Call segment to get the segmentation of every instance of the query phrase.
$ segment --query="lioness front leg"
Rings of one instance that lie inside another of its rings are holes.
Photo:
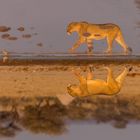
[[[108,49],[104,52],[109,53],[111,54],[112,52],[112,46],[114,38],[115,37],[108,36],[107,39],[108,48],[106,48]]]
[[[82,97],[87,96],[89,95],[87,87],[87,79],[80,73],[83,72],[79,69],[73,71],[75,75],[79,81],[79,87],[81,91],[81,92],[78,96]]]
[[[87,52],[88,54],[92,54],[93,52],[93,40],[91,39],[87,39],[86,44],[87,42],[87,48],[88,46]]]
[[[85,32],[82,34],[86,39],[87,47],[88,47],[87,52],[88,54],[92,54],[93,52],[93,39],[89,39],[89,38],[91,35],[91,33]]]
[[[107,79],[107,83],[110,85],[112,85],[116,83],[113,73],[113,72],[112,68],[108,67],[105,67],[105,68],[108,72]]]
[[[93,80],[93,67],[94,66],[90,65],[88,67],[87,80]]]
[[[79,47],[80,47],[81,44],[84,43],[85,39],[84,41],[84,38],[79,38],[77,41],[70,50],[70,51],[72,54],[75,50],[76,49]]]
[[[107,79],[107,83],[109,88],[109,92],[108,90],[107,95],[111,95],[115,94],[119,92],[119,88],[117,82],[114,77],[112,69],[108,67],[106,67],[106,69],[108,72]]]
[[[85,82],[85,78],[84,77],[81,73],[82,73],[82,71],[79,67],[78,69],[72,70],[73,73],[79,81],[81,83]]]

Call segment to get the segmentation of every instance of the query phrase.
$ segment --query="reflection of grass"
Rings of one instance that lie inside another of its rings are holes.
[[[18,121],[18,112],[17,114],[16,110],[11,110],[13,111],[4,111],[0,112],[0,136],[3,137],[11,137],[15,136],[16,132],[20,131],[21,129],[16,122]]]
[[[15,132],[12,130],[11,130],[4,128],[0,128],[0,136],[3,137],[11,137],[15,136]]]
[[[94,113],[94,108],[95,110],[93,103],[94,105],[94,101],[93,100],[89,100],[85,98],[86,99],[82,98],[84,99],[80,98],[82,99],[79,98],[77,98],[69,104],[68,109],[68,114],[67,114],[70,119],[82,120],[86,120],[91,119],[91,115],[92,117]]]
[[[24,116],[21,121],[21,124],[27,129],[35,133],[46,133],[51,135],[55,135],[62,134],[62,133],[65,129],[64,124],[63,117],[65,114],[65,107],[61,104],[57,98],[47,98],[46,101],[46,104],[41,105],[41,101],[38,105],[31,106],[31,105],[26,107],[24,111]],[[54,104],[49,105],[49,103],[47,101],[49,101],[52,100],[54,101]],[[42,100],[40,99],[39,99],[40,101]],[[43,103],[43,100],[42,101]]]
[[[98,123],[103,122],[110,122],[114,124],[112,125],[118,128],[122,128],[125,127],[128,122],[133,121],[139,121],[140,119],[140,104],[138,104],[139,101],[135,100],[138,98],[128,97],[123,97],[119,96],[117,97],[99,97],[94,100],[90,99],[75,99],[69,106],[69,111],[68,115],[70,119],[82,120],[89,119],[93,119],[97,121]]]
[[[104,96],[96,96],[96,98],[89,97],[83,98],[75,98],[70,104],[66,106],[62,105],[58,98],[54,97],[46,97],[26,98],[22,98],[16,99],[16,104],[15,109],[6,112],[2,111],[0,113],[0,135],[3,136],[14,136],[17,131],[17,130],[21,130],[17,127],[21,125],[28,130],[34,133],[43,133],[51,135],[60,135],[65,132],[66,129],[65,124],[65,120],[85,121],[92,120],[96,121],[98,123],[110,123],[116,128],[125,128],[127,124],[131,121],[140,121],[140,105],[139,98],[140,100],[140,95],[130,96],[132,95],[128,96],[116,95],[118,96],[110,96],[112,97]],[[2,99],[0,99],[0,104],[5,103],[6,105],[9,100],[9,104],[13,105],[13,102],[15,99],[5,98]],[[18,112],[18,108],[20,104],[24,104],[24,108],[22,111],[22,115]],[[8,125],[7,125],[3,127],[3,124],[7,124],[9,121]]]

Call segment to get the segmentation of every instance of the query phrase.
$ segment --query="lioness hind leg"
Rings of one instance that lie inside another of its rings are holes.
[[[108,67],[105,67],[105,68],[108,72],[107,78],[107,82],[109,85],[113,85],[116,84],[116,81],[114,77],[112,68]]]
[[[123,71],[116,79],[117,82],[120,88],[121,88],[124,80],[129,71],[131,71],[132,67],[128,69],[128,68],[125,67]]]
[[[125,54],[126,53],[132,52],[131,51],[126,44],[123,38],[123,36],[121,32],[119,32],[115,39],[120,45],[124,50]]]

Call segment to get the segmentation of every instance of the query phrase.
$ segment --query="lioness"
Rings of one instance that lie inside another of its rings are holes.
[[[93,51],[93,39],[98,40],[106,38],[107,39],[108,47],[106,51],[107,53],[111,53],[112,51],[112,45],[114,40],[116,40],[124,50],[125,53],[129,53],[132,52],[132,49],[127,47],[127,46],[123,38],[123,36],[120,27],[117,25],[109,23],[107,24],[93,24],[86,22],[71,22],[67,27],[67,31],[68,35],[71,35],[72,32],[77,32],[79,36],[78,40],[76,42],[72,48],[70,50],[72,53],[77,48],[83,43],[87,43],[88,48],[87,52],[90,53],[94,52]]]
[[[74,97],[84,97],[92,95],[113,95],[117,94],[121,90],[123,82],[128,72],[132,70],[132,68],[125,68],[121,74],[116,78],[114,78],[112,69],[107,67],[106,68],[108,71],[107,82],[106,80],[98,79],[93,79],[93,74],[92,70],[89,70],[87,77],[84,77],[81,73],[81,71],[74,71],[74,73],[79,81],[80,83],[79,85],[71,84],[73,85],[68,85],[67,90],[70,95]]]

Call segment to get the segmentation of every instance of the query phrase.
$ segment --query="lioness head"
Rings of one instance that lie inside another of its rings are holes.
[[[68,85],[67,90],[70,95],[74,97],[81,94],[81,90],[80,90],[79,86],[78,86],[74,84],[72,85]]]
[[[71,35],[71,33],[79,30],[80,28],[80,24],[79,26],[78,22],[74,22],[70,23],[67,27],[67,34],[70,35]]]
[[[84,22],[71,22],[67,27],[67,34],[70,35],[71,35],[72,32],[79,32],[80,30],[86,28],[84,27],[88,25],[88,23],[83,21]]]

